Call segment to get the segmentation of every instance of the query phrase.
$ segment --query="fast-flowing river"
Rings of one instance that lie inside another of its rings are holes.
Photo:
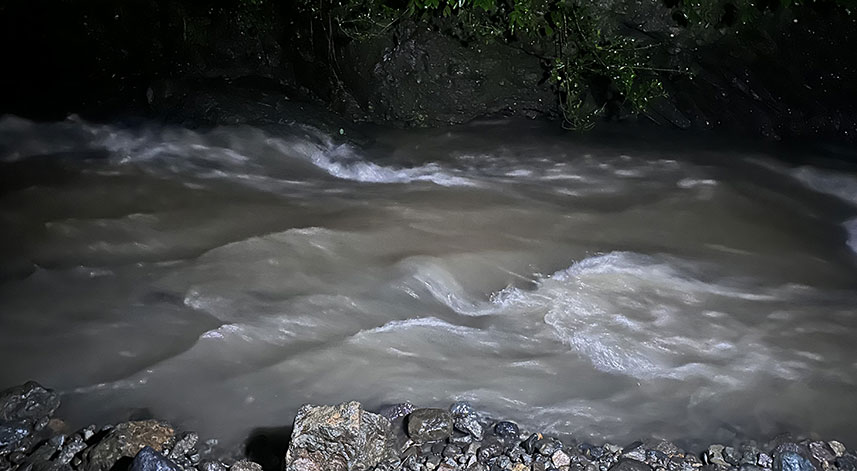
[[[819,434],[855,445],[857,428],[857,175],[842,169],[788,163],[776,152],[621,137],[621,133],[581,139],[546,124],[495,122],[434,131],[373,131],[357,145],[307,126],[262,130],[250,127],[224,127],[199,131],[149,124],[102,126],[75,119],[45,125],[7,116],[0,121],[0,258],[0,388],[33,378],[64,393],[63,415],[74,425],[113,421],[147,413],[235,444],[257,427],[288,425],[299,404],[360,400],[368,407],[407,400],[423,406],[444,406],[457,399],[471,400],[480,410],[545,431],[584,439],[628,441],[650,435],[673,439],[716,439],[731,433],[759,438],[781,431]]]

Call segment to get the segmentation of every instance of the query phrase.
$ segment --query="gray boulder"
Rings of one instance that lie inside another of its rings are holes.
[[[144,446],[136,455],[130,467],[130,471],[182,471],[179,467],[160,453],[148,446]]]
[[[109,431],[103,439],[86,451],[83,462],[85,471],[106,471],[110,469],[121,459],[134,457],[144,448],[148,446],[155,451],[162,452],[166,444],[173,442],[175,433],[173,427],[166,423],[154,420],[121,423]]]
[[[51,417],[60,404],[59,396],[54,392],[43,387],[37,383],[32,381],[24,384],[10,388],[0,392],[0,422],[24,422],[33,425],[44,417]]]
[[[420,24],[404,22],[391,32],[374,39],[349,43],[338,62],[343,66],[342,82],[352,98],[334,106],[353,118],[406,126],[440,126],[466,122],[485,115],[514,115],[530,117],[549,115],[555,108],[555,92],[544,80],[544,72],[540,59],[517,48],[492,41],[464,45],[461,41]]]
[[[653,469],[646,464],[636,460],[630,459],[625,458],[620,460],[615,464],[609,468],[609,471],[650,471]]]
[[[447,411],[443,409],[434,409],[426,408],[414,411],[408,417],[407,429],[409,437],[413,440],[419,442],[426,442],[443,440],[451,436],[453,432],[453,419],[451,414]]]
[[[385,406],[378,411],[378,414],[386,418],[391,421],[404,417],[412,412],[417,408],[411,403],[406,401],[406,402]]]
[[[25,424],[19,423],[4,423],[0,422],[0,450],[8,445],[12,445],[16,443],[30,435],[31,431]]]
[[[262,466],[258,463],[248,460],[244,459],[236,462],[230,467],[230,471],[261,471],[263,470]]]
[[[796,452],[791,451],[787,451],[777,455],[774,460],[773,465],[773,469],[776,471],[817,471],[809,459]]]
[[[290,444],[286,455],[285,471],[360,471],[373,468],[392,453],[391,444],[391,424],[386,418],[363,410],[359,402],[351,402],[332,406],[305,405],[300,408],[296,416]]]

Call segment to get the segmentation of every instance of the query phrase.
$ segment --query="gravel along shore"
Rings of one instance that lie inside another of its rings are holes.
[[[61,403],[58,394],[32,381],[0,392],[0,471],[443,471],[857,471],[857,455],[838,441],[800,440],[781,435],[765,443],[749,442],[711,445],[704,450],[688,451],[664,440],[640,440],[623,447],[609,443],[598,445],[560,439],[521,429],[515,422],[490,419],[465,402],[456,402],[448,408],[418,408],[409,403],[391,405],[375,412],[365,411],[357,401],[335,405],[305,405],[297,412],[287,443],[272,445],[260,455],[249,447],[229,453],[218,449],[214,439],[201,442],[196,432],[181,432],[163,420],[141,420],[69,431],[65,423],[53,415]]]

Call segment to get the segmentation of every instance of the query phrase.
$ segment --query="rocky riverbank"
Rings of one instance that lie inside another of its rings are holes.
[[[563,46],[551,36],[473,36],[453,14],[400,18],[378,32],[355,38],[330,27],[331,15],[313,10],[301,17],[301,1],[206,2],[146,0],[135,2],[55,2],[48,7],[29,1],[18,0],[0,8],[0,25],[6,47],[0,53],[10,72],[0,77],[0,112],[55,120],[73,112],[105,119],[128,113],[157,114],[162,101],[174,99],[186,83],[215,83],[238,90],[248,89],[329,108],[346,120],[396,126],[444,126],[487,117],[507,116],[558,119],[568,112],[553,67]],[[738,19],[733,2],[703,2],[722,19],[688,21],[698,12],[687,2],[653,0],[592,1],[596,31],[610,31],[618,42],[634,40],[655,59],[634,73],[656,72],[663,89],[642,110],[634,111],[607,72],[588,73],[579,59],[574,73],[587,74],[582,104],[598,112],[599,122],[639,120],[669,128],[723,131],[739,135],[772,139],[820,139],[850,142],[857,136],[854,83],[857,71],[853,54],[842,54],[857,43],[853,10],[835,8],[836,2],[757,2],[757,20]],[[774,7],[779,4],[798,4],[794,9]]]
[[[217,440],[201,441],[195,432],[181,432],[161,420],[140,420],[70,431],[62,420],[53,416],[60,404],[59,395],[33,382],[0,391],[0,470],[31,471],[251,471],[349,471],[353,470],[414,471],[761,471],[857,471],[857,454],[838,441],[798,440],[783,435],[765,443],[750,442],[712,445],[703,450],[684,450],[669,441],[650,439],[625,445],[578,443],[523,430],[514,422],[490,419],[465,402],[456,402],[447,409],[417,408],[409,403],[391,405],[376,412],[365,411],[357,401],[331,406],[304,405],[297,413],[289,442],[280,450],[270,450],[269,459],[250,460],[240,455],[252,455],[250,446],[243,452],[230,453],[216,448]]]

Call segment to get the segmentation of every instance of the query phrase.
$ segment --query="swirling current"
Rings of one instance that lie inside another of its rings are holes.
[[[287,425],[300,404],[359,400],[371,407],[406,400],[434,406],[465,398],[488,413],[549,432],[589,439],[629,440],[652,435],[670,439],[712,439],[727,433],[755,436],[785,431],[816,433],[856,441],[857,401],[857,176],[852,170],[788,163],[773,151],[680,143],[660,147],[640,138],[627,144],[614,136],[581,140],[534,123],[494,122],[443,130],[375,130],[358,144],[304,125],[272,130],[238,126],[195,130],[151,124],[105,125],[75,119],[46,124],[8,116],[0,120],[0,219],[4,228],[0,244],[0,387],[33,378],[64,393],[63,415],[76,425],[127,418],[140,410],[236,444],[255,427]]]

